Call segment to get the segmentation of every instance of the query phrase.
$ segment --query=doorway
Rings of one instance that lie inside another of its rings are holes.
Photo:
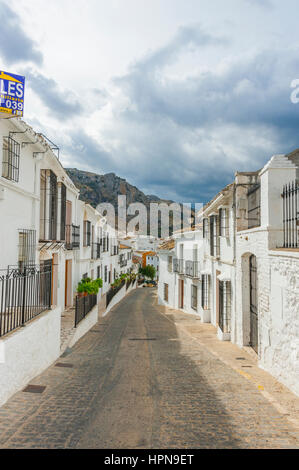
[[[72,306],[73,302],[72,301],[72,260],[66,260],[65,263],[65,307],[67,307]]]
[[[179,308],[182,309],[184,308],[184,280],[179,280]]]

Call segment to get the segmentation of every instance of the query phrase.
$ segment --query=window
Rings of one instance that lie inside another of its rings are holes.
[[[198,305],[198,290],[197,286],[193,285],[191,287],[191,306],[193,310],[197,311]]]
[[[219,326],[223,333],[230,333],[231,311],[231,281],[220,281],[219,284]]]
[[[22,269],[22,268],[35,265],[36,251],[36,230],[27,230],[19,230],[19,251],[18,260],[19,268]]]
[[[101,278],[101,266],[98,266],[97,269],[97,278]]]
[[[104,281],[107,282],[107,266],[105,266],[104,271]]]
[[[260,188],[260,184],[255,184],[248,192],[248,229],[260,226],[261,221],[260,218],[260,206],[261,202],[260,197],[261,199]]]
[[[66,239],[66,187],[65,185],[61,183],[60,192],[60,198],[61,196],[60,203],[61,212],[60,215],[60,240],[63,241]]]
[[[203,238],[208,239],[209,237],[209,226],[208,222],[209,222],[207,218],[204,218],[203,221]]]
[[[210,217],[210,255],[216,257],[218,257],[220,253],[220,249],[219,230],[219,217],[215,215],[214,215]]]
[[[111,282],[111,271],[109,271],[109,280],[108,281],[110,285]]]
[[[224,237],[228,237],[229,235],[229,224],[228,213],[228,209],[224,208],[220,208],[219,213],[219,222],[220,220],[219,228],[219,235]]]
[[[88,273],[84,273],[83,275],[83,279],[86,279],[88,277]]]
[[[2,172],[2,176],[7,179],[15,182],[19,182],[19,170],[20,148],[20,144],[10,137],[3,137],[3,157]]]
[[[169,288],[168,284],[164,283],[164,301],[168,302],[169,297],[168,293],[169,294],[168,292]]]
[[[49,204],[49,240],[53,241],[57,239],[57,205],[58,201],[57,194],[57,177],[50,169],[49,176],[50,191]]]
[[[210,275],[202,275],[202,307],[205,311],[206,310],[210,309]]]
[[[85,247],[89,247],[91,244],[91,222],[86,220],[84,222],[84,228],[83,245]]]

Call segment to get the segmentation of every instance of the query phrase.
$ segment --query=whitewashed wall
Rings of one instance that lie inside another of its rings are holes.
[[[174,257],[174,253],[165,252],[164,254],[161,250],[159,253],[159,261],[160,271],[158,285],[158,301],[159,305],[163,305],[168,306],[175,309],[175,274],[168,271],[168,256]],[[168,302],[164,301],[164,284],[168,284]]]
[[[262,344],[260,366],[269,372],[292,390],[299,396],[299,253],[289,254],[288,252],[270,252],[269,260],[270,268],[270,283],[271,293],[269,305],[270,313],[268,333],[268,342]]]
[[[282,225],[283,219],[281,194],[283,185],[296,177],[296,167],[285,157],[279,155],[273,157],[261,172],[261,226],[248,230],[243,230],[237,233],[236,242],[236,313],[233,320],[233,331],[232,340],[242,347],[250,344],[250,335],[249,258],[251,254],[255,255],[257,260],[258,328],[258,364],[299,395],[299,371],[298,367],[299,347],[299,253],[294,250],[280,251],[276,247],[282,246]]]
[[[41,373],[55,361],[60,356],[60,332],[61,310],[59,307],[42,314],[24,327],[0,339],[0,406],[4,404],[13,394],[20,390],[35,377]]]
[[[15,182],[2,177],[3,145],[3,137],[7,137],[10,132],[22,132],[26,127],[22,128],[20,123],[10,120],[6,120],[0,119],[0,218],[1,222],[0,239],[0,246],[2,247],[0,255],[0,269],[5,268],[9,265],[16,265],[18,262],[19,243],[18,234],[18,229],[25,229],[36,230],[38,239],[39,229],[39,208],[38,204],[39,196],[39,171],[40,163],[39,158],[33,156],[33,152],[44,150],[40,143],[33,145],[27,145],[20,148],[19,173],[19,181]],[[35,140],[31,134],[13,134],[12,137],[21,145],[23,141]]]

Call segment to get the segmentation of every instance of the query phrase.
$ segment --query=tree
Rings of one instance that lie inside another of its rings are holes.
[[[152,281],[156,276],[156,268],[154,266],[148,265],[142,269],[142,274],[146,277],[151,279]]]

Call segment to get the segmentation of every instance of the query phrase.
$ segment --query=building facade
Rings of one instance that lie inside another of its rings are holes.
[[[198,223],[192,230],[176,233],[173,237],[174,248],[169,252],[161,247],[158,252],[160,261],[160,273],[158,291],[160,304],[198,315],[202,321],[212,323],[216,328],[218,339],[226,341],[231,341],[242,347],[250,347],[253,354],[257,355],[260,366],[272,374],[294,392],[299,394],[299,238],[299,189],[298,184],[299,150],[287,155],[275,155],[260,171],[236,173],[234,182],[218,193],[198,214]],[[173,270],[169,267],[173,257]]]

